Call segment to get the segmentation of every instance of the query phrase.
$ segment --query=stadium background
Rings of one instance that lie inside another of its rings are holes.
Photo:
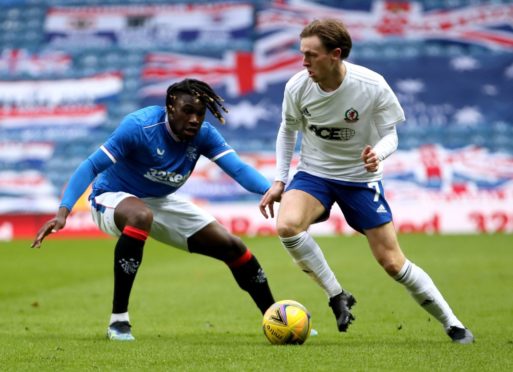
[[[397,228],[402,232],[450,233],[513,232],[513,4],[508,1],[358,1],[354,0],[197,1],[193,2],[97,0],[80,1],[34,0],[0,0],[0,237],[0,241],[32,237],[42,222],[56,213],[62,188],[75,167],[113,131],[124,115],[144,105],[163,104],[165,88],[176,79],[195,77],[209,82],[225,99],[229,110],[226,126],[217,125],[230,144],[270,179],[274,177],[274,141],[279,122],[283,90],[286,80],[301,68],[301,56],[297,48],[298,33],[310,19],[328,16],[344,19],[353,36],[355,45],[349,60],[369,67],[384,75],[404,107],[408,121],[399,127],[400,149],[386,161],[385,172],[386,194],[394,210]],[[248,194],[208,161],[202,161],[180,193],[193,199],[211,211],[233,232],[244,235],[272,234],[274,222],[263,220],[257,209],[258,196]],[[85,200],[80,201],[61,236],[100,236],[90,218]],[[329,222],[312,228],[316,234],[353,233],[335,208]]]

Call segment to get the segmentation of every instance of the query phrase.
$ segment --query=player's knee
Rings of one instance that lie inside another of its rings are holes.
[[[380,264],[387,273],[389,275],[393,277],[395,277],[400,271],[402,267],[402,263],[398,260],[390,258],[384,258],[382,259],[378,259],[379,264]]]
[[[221,260],[225,262],[229,262],[237,259],[245,253],[247,249],[245,245],[240,238],[228,232],[218,224],[211,224],[189,238],[188,243],[188,248],[190,252],[201,254]]]
[[[195,252],[213,257],[228,263],[236,260],[245,254],[248,250],[246,246],[240,238],[230,233],[223,229],[219,229],[216,234],[209,236],[206,240],[206,244],[195,244],[194,249]]]
[[[295,236],[304,231],[304,229],[300,224],[292,222],[293,221],[278,221],[276,228],[277,228],[277,232],[280,237],[290,237]]]
[[[240,238],[234,235],[230,235],[228,241],[227,245],[226,243],[227,249],[227,256],[226,260],[232,260],[237,258],[243,255],[247,250],[247,249],[245,245]]]
[[[227,263],[234,261],[238,259],[246,253],[247,249],[245,245],[240,238],[233,235],[227,234],[225,238],[222,240],[222,244],[220,244],[217,255],[218,255],[218,258]]]
[[[137,227],[146,231],[150,231],[153,220],[153,215],[152,211],[148,208],[140,208],[135,211],[128,216],[127,220],[127,224],[132,226]]]

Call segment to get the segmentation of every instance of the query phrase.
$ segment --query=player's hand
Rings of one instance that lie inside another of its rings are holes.
[[[361,154],[361,159],[363,160],[365,169],[369,172],[376,172],[378,169],[380,161],[377,155],[369,144],[364,149]]]
[[[65,227],[66,221],[69,212],[65,207],[61,207],[58,212],[56,216],[52,219],[46,222],[39,230],[34,240],[31,245],[31,248],[40,248],[42,242],[47,236],[60,230]]]
[[[274,219],[274,202],[281,202],[281,197],[285,186],[283,182],[279,181],[275,181],[269,189],[264,195],[261,200],[259,204],[259,208],[262,214],[266,219],[270,217]],[[269,214],[267,211],[268,208]]]

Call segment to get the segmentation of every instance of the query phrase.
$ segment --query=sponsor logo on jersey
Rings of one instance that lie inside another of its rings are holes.
[[[330,127],[311,125],[307,128],[318,137],[326,140],[343,141],[347,141],[354,137],[355,133],[355,130],[348,128]]]
[[[352,108],[349,108],[345,113],[345,115],[344,120],[349,123],[353,123],[359,120],[359,115],[358,111]]]
[[[161,149],[157,147],[156,151],[157,153],[157,155],[162,156],[164,155],[165,151],[164,149]]]
[[[311,117],[311,115],[308,110],[306,106],[302,111],[303,115],[306,117]]]
[[[189,177],[191,173],[191,171],[184,175],[174,172],[170,172],[163,170],[149,169],[144,176],[145,178],[149,179],[154,182],[163,183],[177,188],[184,184]]]

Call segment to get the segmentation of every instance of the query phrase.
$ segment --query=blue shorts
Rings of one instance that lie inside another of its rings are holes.
[[[338,204],[348,224],[354,229],[363,233],[363,230],[374,228],[392,221],[392,215],[391,210],[384,196],[384,191],[381,181],[363,182],[348,182],[322,178],[301,171],[296,174],[286,190],[287,191],[294,189],[304,191],[319,200],[326,210],[324,214],[315,222],[319,222],[328,220],[331,208],[334,203]]]

